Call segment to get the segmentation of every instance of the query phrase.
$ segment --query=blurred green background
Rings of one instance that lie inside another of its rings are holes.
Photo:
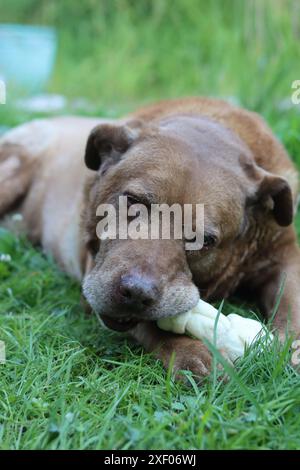
[[[87,97],[100,107],[114,109],[118,113],[150,100],[185,95],[210,95],[230,98],[245,106],[268,114],[283,100],[291,96],[291,82],[300,76],[300,2],[296,0],[84,0],[0,0],[1,22],[52,25],[57,28],[59,41],[58,55],[54,72],[48,91],[63,94],[69,97]]]

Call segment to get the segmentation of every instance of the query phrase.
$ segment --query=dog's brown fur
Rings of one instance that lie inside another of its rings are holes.
[[[260,304],[267,316],[271,314],[282,278],[286,275],[285,288],[275,321],[281,337],[287,330],[297,336],[300,332],[300,296],[298,292],[300,277],[300,257],[292,221],[298,190],[297,173],[285,150],[259,116],[219,100],[191,98],[159,103],[140,110],[123,120],[112,122],[75,118],[59,118],[26,125],[7,134],[0,143],[0,213],[5,214],[20,195],[24,197],[21,209],[30,236],[52,252],[67,272],[83,280],[83,291],[89,303],[111,327],[119,323],[118,319],[130,315],[134,320],[123,324],[138,341],[151,351],[155,351],[167,366],[174,351],[176,369],[188,368],[200,376],[209,372],[210,356],[205,347],[192,339],[160,331],[151,320],[183,312],[195,305],[200,295],[208,300],[226,297],[244,286]],[[96,236],[96,210],[99,204],[110,202],[117,204],[118,195],[130,193],[149,203],[205,203],[205,229],[217,239],[216,245],[197,252],[185,252],[183,240],[107,240],[100,243]],[[138,311],[124,307],[117,294],[121,280],[129,274],[151,292],[151,303]],[[40,140],[43,133],[47,135],[46,144],[41,145]],[[89,170],[83,167],[83,151]]]

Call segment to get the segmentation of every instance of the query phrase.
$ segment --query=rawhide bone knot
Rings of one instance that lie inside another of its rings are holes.
[[[260,322],[252,319],[242,317],[233,313],[226,316],[220,313],[216,326],[216,331],[214,334],[218,310],[208,303],[200,299],[197,305],[187,312],[173,317],[160,318],[157,323],[161,329],[179,334],[187,333],[201,340],[205,339],[216,346],[216,347],[225,358],[232,362],[244,355],[245,349],[259,339],[267,339],[267,344],[274,338]]]

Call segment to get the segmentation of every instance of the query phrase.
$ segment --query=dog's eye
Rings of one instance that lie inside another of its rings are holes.
[[[202,249],[206,249],[204,250],[211,248],[215,245],[217,241],[217,237],[215,235],[209,234],[204,234],[204,237]],[[197,242],[196,234],[193,238],[186,240],[186,242],[191,243],[191,244]]]
[[[141,202],[138,197],[129,193],[124,193],[123,195],[127,197],[127,209],[132,206],[136,204],[141,204]],[[129,216],[128,214],[128,219],[131,221],[135,219],[136,218],[138,214],[137,214]]]
[[[96,255],[99,250],[99,239],[91,239],[87,244],[87,248],[89,252],[90,252],[92,256],[96,256]]]
[[[136,196],[131,195],[127,195],[127,204],[129,208],[130,206],[135,204],[139,204],[140,202]]]
[[[203,248],[210,248],[215,245],[217,240],[215,236],[210,234],[205,234],[204,237]]]
[[[130,206],[136,204],[141,204],[147,207],[148,208],[150,208],[151,204],[155,202],[154,196],[152,194],[144,193],[138,194],[134,194],[130,192],[125,191],[122,195],[127,197],[127,202],[128,206]]]

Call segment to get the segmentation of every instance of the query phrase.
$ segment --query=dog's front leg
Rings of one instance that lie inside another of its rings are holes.
[[[180,378],[179,370],[190,370],[196,378],[202,378],[210,373],[212,360],[211,355],[207,348],[201,341],[190,338],[184,335],[178,335],[160,330],[154,322],[140,322],[135,328],[130,331],[130,335],[149,352],[153,352],[157,358],[161,360],[167,369],[174,354],[173,372]]]
[[[279,333],[280,338],[284,340],[287,333],[295,337],[300,337],[300,251],[295,242],[289,246],[284,248],[281,254],[281,258],[279,263],[274,270],[274,271],[260,289],[259,296],[264,309],[269,319],[272,315],[277,301],[279,299],[280,289],[282,287],[283,291],[280,302],[273,324]]]

